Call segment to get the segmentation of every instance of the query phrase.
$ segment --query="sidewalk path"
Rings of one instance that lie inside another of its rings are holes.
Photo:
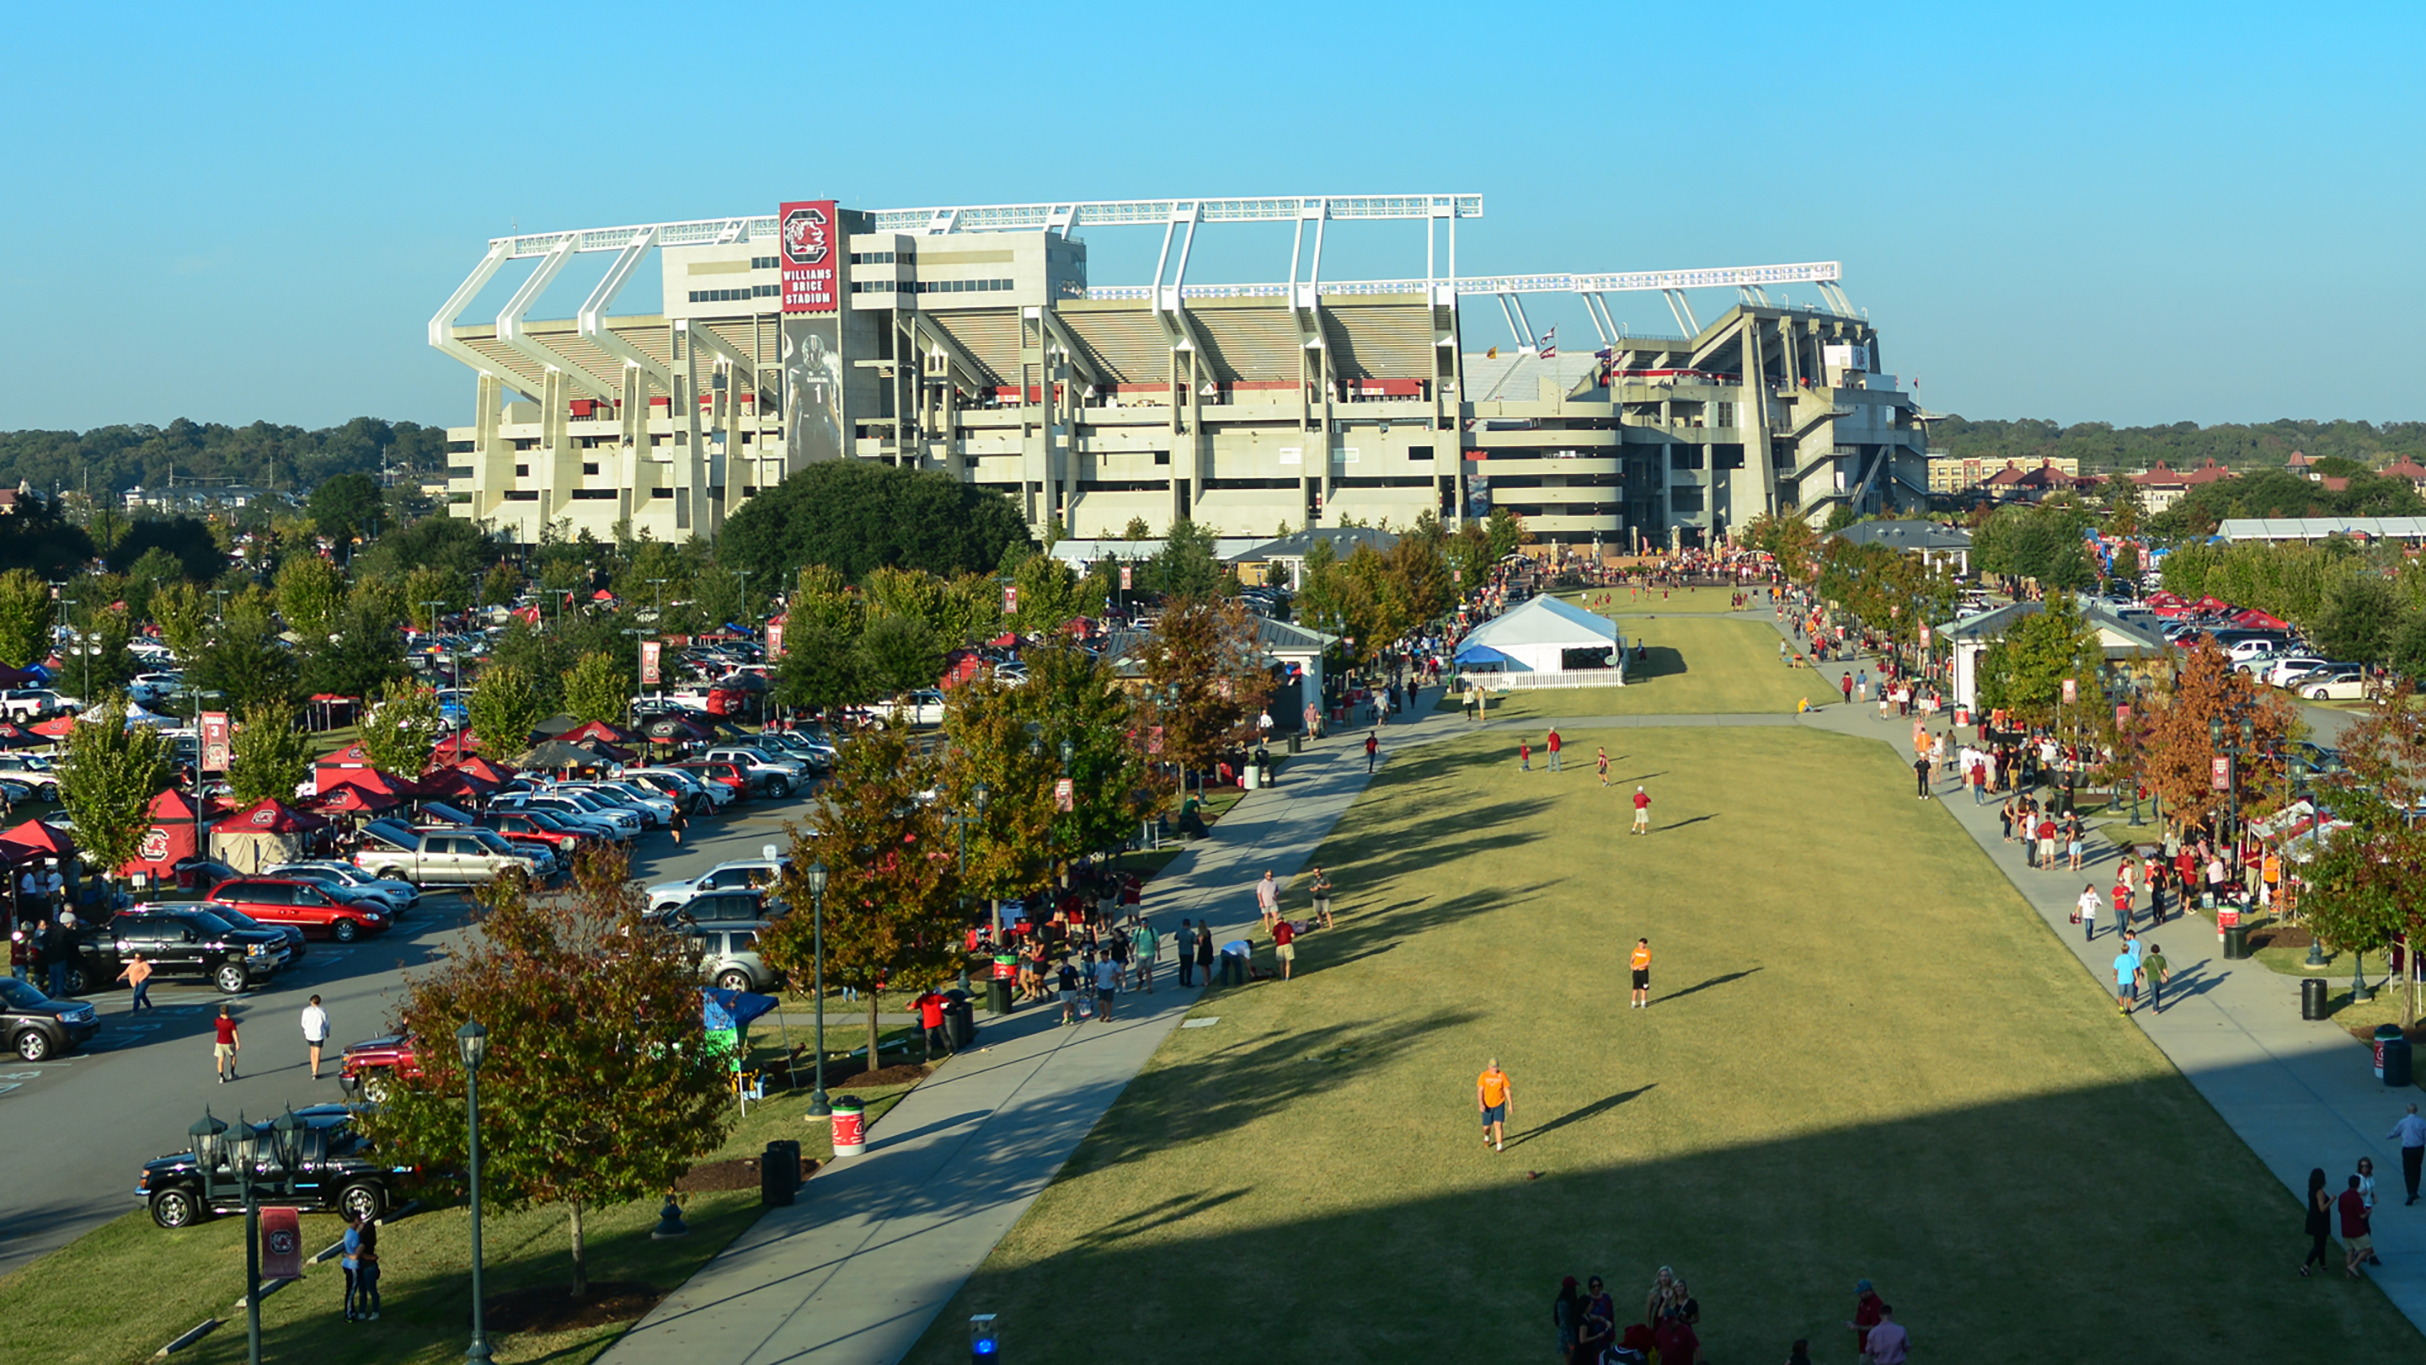
[[[1009,1230],[1202,993],[1178,988],[1166,939],[1155,994],[1123,994],[1113,1023],[1061,1027],[1055,1007],[1031,1006],[1005,1018],[982,1020],[976,1049],[946,1062],[874,1126],[867,1155],[837,1161],[805,1185],[795,1206],[773,1209],[600,1357],[601,1365],[890,1365],[905,1355],[946,1303]],[[1287,883],[1367,784],[1361,729],[1342,729],[1288,761],[1276,788],[1250,793],[1149,885],[1145,906],[1156,928],[1169,935],[1182,919],[1216,921],[1216,942],[1229,942],[1257,923],[1252,884],[1268,867]],[[1429,731],[1435,718],[1420,699],[1403,723],[1381,729],[1383,760],[1417,726]]]

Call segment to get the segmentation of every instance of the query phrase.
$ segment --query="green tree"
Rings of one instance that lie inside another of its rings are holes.
[[[2374,664],[2385,661],[2406,624],[2406,614],[2389,580],[2370,574],[2341,578],[2328,589],[2310,630],[2311,642],[2330,658]]]
[[[1012,628],[1025,635],[1039,636],[1058,633],[1074,618],[1101,616],[1105,602],[1099,581],[1080,578],[1065,562],[1040,552],[1021,561],[1012,578],[1018,590],[1017,609],[1010,622]]]
[[[622,669],[610,654],[594,652],[584,654],[563,676],[563,696],[565,711],[579,720],[616,723],[624,717],[633,693],[633,675]]]
[[[419,776],[428,765],[444,726],[434,691],[405,680],[391,681],[366,713],[361,728],[361,745],[375,768],[411,779]]]
[[[303,647],[303,681],[310,692],[369,699],[385,685],[406,676],[402,641],[395,618],[387,615],[378,603],[357,598],[339,612],[333,637],[316,643],[307,639]]]
[[[1072,810],[1051,812],[1053,844],[1063,858],[1116,849],[1135,832],[1154,804],[1138,732],[1136,708],[1113,666],[1067,639],[1053,639],[1028,649],[1022,656],[1029,669],[1027,682],[1011,690],[1014,714],[1035,727],[1040,763],[1050,763],[1053,780],[1066,775],[1072,781]],[[1065,766],[1060,759],[1065,743],[1070,753]]]
[[[914,993],[949,980],[962,963],[958,931],[962,927],[953,833],[941,804],[920,799],[942,781],[941,761],[932,748],[916,743],[904,726],[890,725],[863,732],[842,745],[815,829],[790,826],[790,861],[778,879],[779,898],[795,907],[809,907],[808,867],[821,862],[829,872],[823,901],[825,964],[828,981],[857,988],[865,1000],[870,1070],[879,1066],[878,987]],[[768,964],[798,982],[812,964],[812,916],[791,913],[761,928],[758,947]]]
[[[191,583],[183,581],[164,585],[152,598],[151,615],[160,627],[162,640],[182,660],[192,660],[200,653],[208,637],[209,605],[201,590]]]
[[[312,492],[307,509],[319,531],[341,547],[357,539],[368,539],[373,525],[382,510],[381,490],[376,479],[367,473],[347,473],[325,480]]]
[[[2331,832],[2300,872],[2305,889],[2298,907],[2322,938],[2339,947],[2359,952],[2382,950],[2398,938],[2414,943],[2426,937],[2426,833],[2414,816],[2426,803],[2426,719],[2413,686],[2405,682],[2377,702],[2340,737],[2345,770],[2328,778],[2331,810],[2349,826]],[[2418,1020],[2414,991],[2401,991],[2405,1026]]]
[[[150,619],[153,597],[164,585],[185,583],[182,565],[176,556],[164,548],[154,545],[134,561],[127,571],[126,603],[131,617],[136,620]]]
[[[1009,686],[988,669],[954,686],[946,695],[943,754],[946,801],[953,813],[972,821],[966,830],[967,886],[972,893],[995,900],[1017,899],[1045,883],[1051,863],[1058,744],[1049,752],[1040,728],[1034,730],[1019,687]],[[985,810],[978,811],[977,790],[986,789]]]
[[[526,668],[510,663],[493,663],[479,676],[466,703],[472,733],[492,754],[509,759],[528,748],[534,728],[552,712],[552,699],[537,685]]]
[[[2413,682],[2426,681],[2426,613],[2412,614],[2405,620],[2396,636],[2387,663],[2392,671]]]
[[[1224,753],[1243,747],[1257,737],[1255,723],[1270,687],[1270,674],[1261,662],[1254,619],[1239,602],[1187,597],[1170,603],[1138,651],[1152,696],[1148,724],[1162,728],[1162,759],[1179,764],[1184,772],[1202,772]]]
[[[74,725],[68,734],[66,755],[60,776],[60,798],[72,820],[86,865],[110,877],[137,855],[142,837],[151,826],[150,801],[171,783],[166,741],[152,726],[122,722],[127,697],[112,689],[97,700],[105,720]]]
[[[1217,535],[1211,527],[1184,518],[1174,522],[1166,534],[1163,547],[1147,562],[1143,585],[1168,597],[1211,597],[1221,592],[1225,573],[1216,553]]]
[[[52,650],[52,629],[56,614],[49,585],[36,573],[20,568],[0,573],[0,661],[20,668],[40,663]]]
[[[942,670],[944,651],[925,621],[909,617],[887,616],[872,620],[861,635],[858,646],[864,677],[881,693],[892,694],[935,685]]]
[[[438,602],[437,612],[444,615],[459,612],[469,605],[465,576],[439,568],[424,566],[414,568],[405,576],[404,587],[410,620],[416,629],[427,631],[435,629],[435,618],[429,603]]]
[[[293,801],[299,788],[312,771],[313,746],[310,734],[303,729],[292,705],[273,701],[247,709],[233,736],[227,777],[235,802],[245,807],[266,799]]]
[[[768,587],[802,564],[824,565],[855,582],[879,566],[918,569],[945,575],[993,569],[1008,547],[1034,544],[1019,508],[1003,495],[941,471],[918,471],[858,459],[815,463],[757,495],[727,519],[716,550],[731,568],[748,568]]]
[[[314,648],[339,631],[339,618],[347,596],[344,581],[336,567],[314,553],[290,556],[280,568],[276,578],[277,608],[291,629],[309,646]]]
[[[2104,699],[2097,678],[2104,650],[2096,632],[2089,627],[2074,598],[2061,593],[2050,596],[2041,611],[2017,620],[2002,639],[1984,651],[1976,668],[1982,707],[2006,710],[2025,726],[2054,724],[2067,679],[2075,685],[2075,707],[2104,712]]]
[[[299,674],[294,655],[279,638],[268,595],[254,587],[228,600],[220,620],[207,628],[204,646],[189,662],[189,676],[198,689],[219,693],[231,712],[296,700]]]
[[[583,851],[564,890],[543,896],[512,874],[477,892],[480,932],[463,937],[433,968],[408,978],[397,1030],[426,1040],[418,1070],[361,1121],[380,1149],[452,1186],[465,1168],[464,1075],[453,1041],[457,1030],[476,1020],[490,1035],[482,1068],[482,1198],[504,1208],[559,1204],[567,1208],[573,1295],[587,1293],[585,1212],[661,1193],[722,1140],[730,1124],[729,1074],[718,1056],[701,1047],[696,949],[648,924],[625,853],[594,847]]]

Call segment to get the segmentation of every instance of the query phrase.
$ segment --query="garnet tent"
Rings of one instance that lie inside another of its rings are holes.
[[[147,812],[151,825],[140,842],[137,856],[118,869],[125,876],[146,875],[162,881],[172,876],[178,863],[194,856],[198,851],[196,804],[193,797],[174,788],[158,793],[150,803]]]
[[[0,861],[19,862],[31,858],[50,857],[65,861],[75,856],[77,846],[66,832],[37,820],[29,820],[0,834]]]
[[[562,770],[603,767],[609,761],[589,748],[559,740],[550,740],[536,747],[530,756],[530,766],[550,770]]]
[[[257,872],[266,867],[306,856],[306,835],[330,825],[324,817],[294,809],[274,799],[265,799],[231,814],[211,832],[211,853],[239,870]]]
[[[474,756],[455,765],[459,769],[476,778],[502,786],[509,784],[514,778],[513,770],[483,757]]]
[[[2271,630],[2284,630],[2290,628],[2287,622],[2253,608],[2244,610],[2234,615],[2232,619],[2240,624],[2254,629]]]
[[[467,730],[462,730],[440,742],[434,749],[433,758],[441,763],[456,763],[481,749],[483,745]]]
[[[0,665],[0,687],[18,688],[39,683],[44,675],[36,671],[27,669],[21,669]]]
[[[74,717],[62,715],[36,724],[27,728],[33,733],[50,739],[58,739],[68,734],[76,722]]]
[[[368,767],[321,768],[317,774],[318,787],[323,796],[343,787],[354,787],[375,795],[389,798],[399,803],[417,794],[417,785],[377,769]]]
[[[2233,611],[2232,605],[2212,596],[2204,596],[2191,606],[2194,612],[2204,615],[2224,615]]]
[[[420,793],[426,796],[438,796],[476,800],[498,790],[502,785],[477,778],[459,768],[448,767],[425,773],[417,785]]]
[[[47,738],[32,733],[12,722],[0,722],[0,746],[17,747],[47,743]]]
[[[325,813],[371,813],[394,808],[403,803],[397,798],[383,792],[368,791],[360,787],[345,785],[324,793],[312,801],[314,808]]]
[[[594,740],[616,745],[628,744],[637,737],[634,733],[604,722],[592,721],[560,734],[556,737],[570,743],[578,743]]]

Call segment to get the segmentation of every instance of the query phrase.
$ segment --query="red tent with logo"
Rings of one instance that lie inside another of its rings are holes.
[[[483,757],[475,756],[453,765],[461,770],[484,781],[491,782],[501,786],[512,783],[516,770]]]
[[[151,822],[139,845],[138,855],[118,869],[123,876],[147,875],[163,881],[172,877],[177,864],[196,855],[199,849],[196,802],[190,794],[172,788],[156,795],[147,807]]]
[[[258,833],[299,833],[326,828],[329,822],[320,816],[295,809],[273,798],[266,799],[232,813],[221,822],[228,832],[239,830]]]
[[[629,745],[636,737],[634,733],[604,722],[591,721],[559,734],[556,738],[575,743],[594,740],[610,745]]]
[[[353,787],[400,804],[418,793],[416,784],[377,769],[366,767],[324,767],[318,770],[317,777],[321,795],[326,796],[343,787]]]
[[[476,799],[493,793],[503,785],[476,776],[459,767],[443,767],[426,772],[416,785],[421,795],[454,798]],[[339,790],[356,790],[351,787]]]
[[[434,749],[433,758],[441,763],[456,763],[484,747],[468,729],[455,733],[439,743]]]
[[[2253,608],[2243,610],[2235,614],[2231,619],[2243,625],[2254,629],[2273,630],[2284,630],[2289,628],[2288,623],[2261,611]]]
[[[2228,614],[2233,611],[2232,605],[2212,596],[2204,596],[2192,605],[2192,610],[2198,614],[2215,615]]]
[[[26,727],[32,733],[53,740],[65,737],[71,730],[75,722],[75,716],[60,716]]]
[[[312,805],[319,811],[329,813],[373,813],[394,808],[402,804],[400,800],[389,794],[368,791],[345,784],[312,800]]]
[[[0,861],[13,863],[41,857],[54,857],[63,861],[75,856],[77,850],[72,838],[63,831],[37,820],[29,820],[0,834]]]

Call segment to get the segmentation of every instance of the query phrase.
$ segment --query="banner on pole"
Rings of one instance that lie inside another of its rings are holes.
[[[645,686],[661,685],[662,681],[662,641],[643,641],[640,646],[641,683]]]
[[[1055,805],[1058,811],[1066,813],[1074,811],[1074,781],[1069,778],[1061,778],[1056,781],[1054,792]]]
[[[2219,756],[2211,759],[2211,789],[2215,791],[2229,791],[2231,786],[2231,759]]]
[[[2067,678],[2062,681],[2062,699],[2065,704],[2069,705],[2078,703],[2076,679]]]
[[[1004,586],[1003,603],[1003,614],[1008,615],[1016,614],[1018,607],[1018,587],[1014,584],[1008,584]]]
[[[784,651],[785,623],[780,621],[769,622],[766,628],[766,656],[769,661],[780,659]]]
[[[1133,590],[1133,566],[1124,563],[1119,569],[1119,579],[1120,587],[1124,592]]]
[[[229,766],[231,755],[231,733],[229,715],[223,712],[206,712],[201,715],[202,745],[202,766],[204,772],[225,772]]]
[[[291,1207],[264,1207],[259,1210],[262,1245],[261,1249],[262,1271],[264,1280],[295,1280],[303,1277],[303,1248],[299,1222],[299,1210]]]

